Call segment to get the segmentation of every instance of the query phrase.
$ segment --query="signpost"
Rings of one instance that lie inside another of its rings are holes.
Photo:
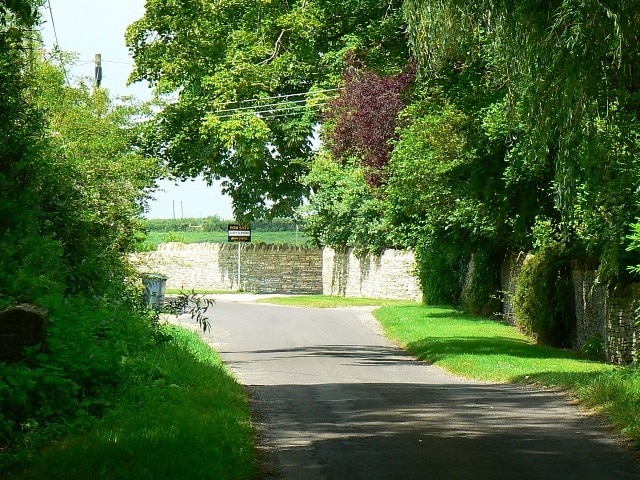
[[[240,292],[240,275],[241,259],[240,255],[241,249],[241,243],[246,242],[251,242],[251,230],[250,226],[246,225],[234,224],[228,224],[228,242],[233,243],[237,243],[237,288]]]
[[[234,243],[235,242],[251,242],[251,230],[249,226],[236,224],[228,224],[228,242]]]

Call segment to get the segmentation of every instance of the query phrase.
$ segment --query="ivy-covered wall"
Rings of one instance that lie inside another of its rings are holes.
[[[606,361],[616,364],[627,364],[640,360],[640,327],[636,319],[637,311],[640,304],[640,283],[624,286],[607,285],[598,281],[596,266],[589,260],[571,262],[570,275],[573,295],[572,302],[575,321],[572,336],[572,348],[593,357],[603,357]],[[501,269],[502,277],[503,318],[510,324],[517,324],[515,300],[519,277],[525,263],[534,257],[520,253],[507,255]]]

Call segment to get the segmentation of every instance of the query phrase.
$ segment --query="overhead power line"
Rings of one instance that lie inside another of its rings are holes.
[[[232,100],[219,103],[215,104],[217,106],[224,106],[232,104],[239,104],[253,102],[259,102],[269,100],[277,100],[312,95],[329,92],[334,92],[342,90],[341,88],[334,88],[330,89],[326,89],[290,94],[283,94],[279,95],[256,98],[243,100]]]
[[[56,28],[53,14],[51,6],[50,0],[48,0],[48,8],[50,15],[52,25],[52,29],[54,34],[55,43],[54,48],[59,49],[59,43]]]
[[[307,105],[306,103],[296,104],[289,106],[285,106],[278,108],[260,110],[262,109],[253,109],[233,112],[233,111],[224,115],[216,115],[218,119],[224,119],[236,117],[240,117],[244,115],[251,114],[266,118],[273,118],[290,115],[305,110],[323,107],[328,102],[320,102],[313,105]]]
[[[240,105],[251,103],[254,105],[246,106],[239,106],[232,108],[224,108],[215,112],[217,119],[225,119],[242,116],[248,114],[256,115],[262,118],[275,118],[292,115],[304,110],[320,108],[327,104],[331,100],[337,98],[337,95],[322,97],[315,99],[307,97],[321,93],[333,93],[341,90],[336,88],[309,92],[272,96],[246,100],[223,102],[214,106],[225,106],[233,104]],[[315,100],[312,104],[308,104],[310,100]],[[262,103],[270,100],[270,103]]]
[[[331,97],[317,101],[313,105],[309,105],[307,99],[305,99],[280,103],[274,103],[256,106],[254,107],[240,107],[236,109],[227,109],[216,112],[219,117],[233,116],[240,115],[244,113],[261,113],[275,111],[280,111],[295,108],[312,108],[324,105],[336,97]]]

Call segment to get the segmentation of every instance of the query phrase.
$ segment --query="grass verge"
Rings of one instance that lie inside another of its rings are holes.
[[[623,368],[578,358],[575,353],[538,345],[515,328],[490,319],[467,315],[448,307],[429,307],[420,305],[384,307],[373,312],[385,329],[389,338],[398,343],[419,359],[438,365],[455,374],[480,380],[500,382],[523,382],[564,388],[583,405],[607,417],[612,425],[624,436],[633,441],[636,447],[640,447],[640,369],[632,367]]]
[[[413,306],[418,304],[414,302],[403,300],[356,298],[337,296],[313,295],[298,295],[296,296],[272,297],[258,299],[258,303],[267,303],[285,306],[296,306],[312,308],[328,308],[351,307],[369,306],[373,307],[396,306]]]
[[[155,479],[160,478],[183,479],[250,479],[259,477],[253,446],[254,436],[247,399],[242,387],[226,371],[216,353],[193,332],[173,327],[164,327],[166,335],[164,345],[136,358],[123,358],[123,381],[110,409],[84,433],[69,437],[44,449],[27,469],[13,477],[18,480],[35,480],[56,478],[75,479]]]
[[[226,290],[198,289],[193,289],[189,291],[186,291],[183,289],[167,288],[165,292],[167,296],[168,295],[203,295],[228,294],[238,293],[242,293],[242,292]]]

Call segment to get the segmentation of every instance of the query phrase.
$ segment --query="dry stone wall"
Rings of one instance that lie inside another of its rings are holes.
[[[500,297],[502,301],[502,315],[505,322],[511,325],[515,325],[516,321],[515,314],[514,300],[517,287],[517,280],[526,259],[526,254],[521,252],[519,253],[511,253],[507,254],[501,266],[501,288]]]
[[[588,261],[574,261],[571,265],[571,274],[574,296],[573,301],[576,326],[574,348],[579,351],[588,343],[598,339],[603,342],[607,335],[606,331],[607,305],[607,286],[599,281],[596,270],[597,266]]]
[[[385,250],[381,255],[356,255],[351,249],[339,250],[325,248],[323,258],[323,292],[328,295],[356,297],[402,299],[422,301],[422,293],[417,276],[415,275],[416,267],[415,254],[411,251],[404,251],[389,249]]]
[[[417,276],[415,255],[412,251],[386,250],[380,255],[357,255],[349,249],[341,250],[258,244],[242,244],[240,290],[257,293],[320,294],[359,297],[422,300],[422,294]],[[578,351],[596,338],[602,337],[607,360],[613,363],[625,364],[640,360],[640,328],[636,323],[636,312],[640,304],[640,284],[612,289],[598,282],[594,265],[584,262],[573,262],[572,267],[573,295],[576,323],[574,346]],[[167,288],[190,290],[237,290],[237,245],[222,243],[194,244],[169,243],[160,245],[157,251],[138,255],[134,259],[140,272],[153,272],[168,276]],[[501,268],[503,315],[507,323],[515,324],[513,300],[517,285],[517,278],[527,257],[524,253],[507,254]]]
[[[238,248],[236,244],[216,243],[184,244],[179,243],[160,244],[157,251],[137,255],[134,259],[139,271],[159,273],[167,276],[167,289],[199,290],[238,290]],[[240,244],[240,290],[257,293],[316,294],[322,293],[322,250],[312,248],[258,244]]]
[[[572,347],[579,352],[590,342],[602,342],[606,359],[609,363],[620,364],[628,364],[640,360],[640,327],[637,323],[636,317],[640,302],[640,283],[622,287],[612,287],[600,282],[597,275],[597,267],[592,260],[572,261],[571,268],[571,276],[573,287],[573,301],[575,320],[575,334]],[[517,278],[528,256],[522,253],[507,255],[502,265],[501,274],[503,306],[502,310],[505,321],[511,324],[516,324],[513,301],[517,285]]]
[[[607,300],[606,310],[605,339],[606,337],[605,347],[606,355],[609,362],[619,364],[629,364],[635,361],[640,361],[640,327],[636,322],[636,313],[640,304],[640,284],[634,284],[629,286],[614,288],[610,290]]]
[[[414,254],[410,251],[386,250],[381,256],[369,255],[360,258],[350,251],[322,250],[313,248],[256,244],[241,244],[240,290],[257,293],[320,294],[360,297],[421,300],[422,296],[418,280],[414,273],[416,266]],[[188,244],[176,243],[167,243],[159,246],[157,251],[135,255],[134,260],[140,272],[160,273],[168,277],[166,286],[170,289],[199,290],[237,290],[237,245],[221,243]]]

